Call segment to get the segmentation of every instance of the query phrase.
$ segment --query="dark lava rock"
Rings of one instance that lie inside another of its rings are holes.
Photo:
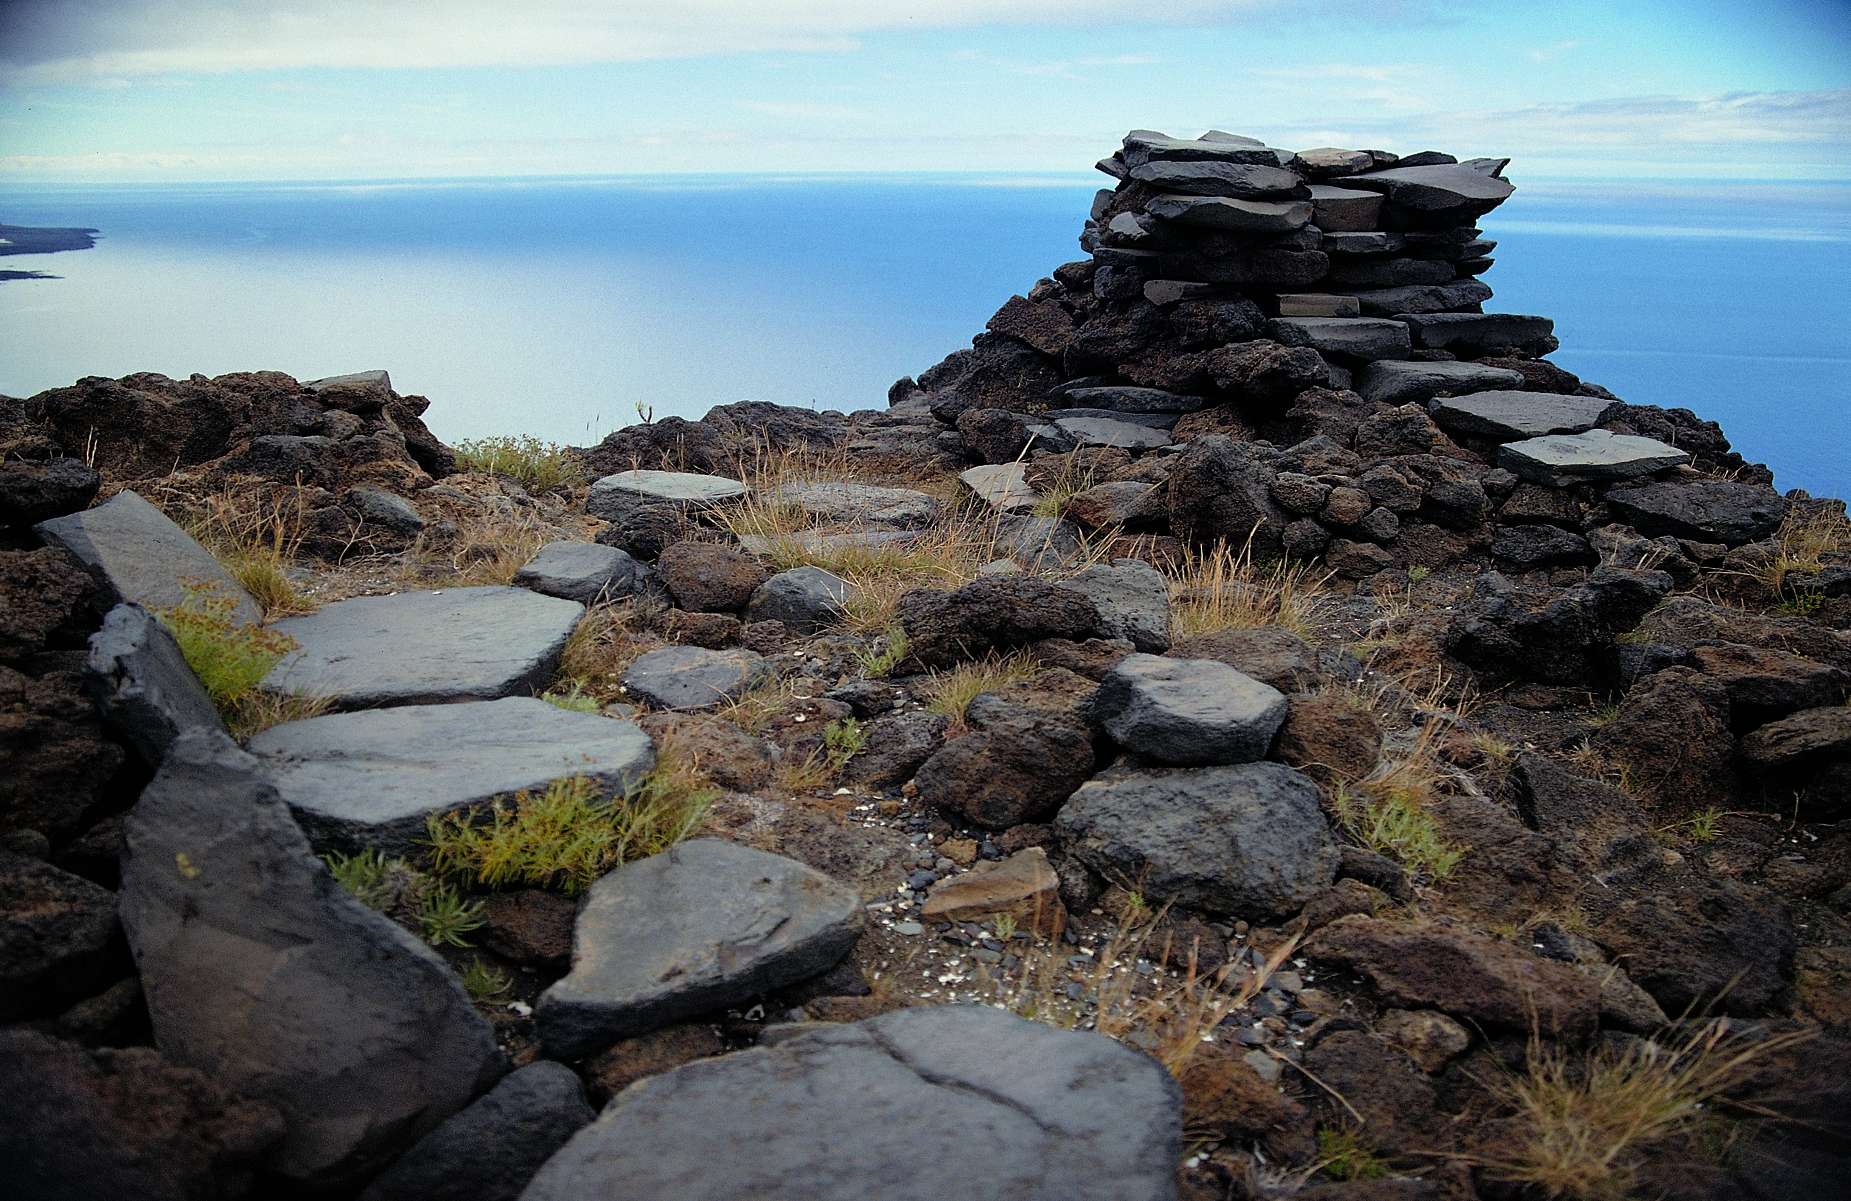
[[[1698,646],[1693,653],[1696,668],[1721,683],[1729,695],[1731,719],[1736,729],[1744,730],[1797,710],[1841,702],[1851,684],[1851,675],[1835,666],[1780,650],[1726,643]]]
[[[912,778],[918,770],[944,743],[948,721],[943,715],[921,711],[906,711],[874,718],[863,727],[864,746],[845,763],[841,774],[844,780],[878,788],[897,786]]]
[[[1728,691],[1719,681],[1687,667],[1672,667],[1648,675],[1633,686],[1621,700],[1617,714],[1594,734],[1595,746],[1627,767],[1634,788],[1649,799],[1694,803],[1723,800],[1730,786],[1731,716]]]
[[[86,688],[112,726],[128,741],[148,767],[158,767],[168,745],[183,732],[195,728],[224,731],[223,720],[166,627],[139,605],[123,604],[111,609],[98,632],[92,636],[86,666]]]
[[[97,989],[124,966],[113,893],[37,859],[0,851],[0,1022],[51,1013]]]
[[[665,586],[681,608],[693,611],[736,611],[744,609],[756,590],[770,577],[756,558],[732,547],[706,542],[679,542],[661,551],[657,569]]]
[[[1779,527],[1788,510],[1790,502],[1765,485],[1736,481],[1707,481],[1671,481],[1655,482],[1610,489],[1604,499],[1619,517],[1647,536],[1667,535],[1734,546],[1768,537]]]
[[[482,900],[483,925],[479,936],[484,946],[495,953],[520,964],[549,968],[564,968],[569,963],[577,906],[572,898],[539,889],[525,889],[516,891],[491,893]]]
[[[1096,1034],[1051,1029],[985,1006],[909,1008],[859,1023],[826,1027],[779,1043],[686,1066],[631,1086],[542,1169],[525,1195],[526,1201],[564,1201],[622,1192],[687,1201],[866,1201],[942,1201],[946,1164],[982,1165],[970,1195],[1034,1201],[1170,1201],[1181,1146],[1179,1089],[1153,1059]]]
[[[952,811],[987,829],[1003,829],[1026,822],[1042,820],[1059,807],[1092,772],[1095,760],[1090,736],[1080,724],[1060,715],[986,694],[972,699],[964,714],[973,731],[945,743],[917,769],[916,781],[921,799]]]
[[[1343,1100],[1342,1105],[1327,1097],[1323,1103],[1332,1122],[1353,1122],[1360,1141],[1379,1152],[1432,1154],[1452,1148],[1454,1138],[1450,1116],[1439,1107],[1433,1083],[1404,1051],[1361,1030],[1336,1030],[1316,1042],[1305,1055],[1305,1066]]]
[[[1666,573],[1603,566],[1595,569],[1584,582],[1562,591],[1520,588],[1495,572],[1479,577],[1448,638],[1449,652],[1486,674],[1566,685],[1585,684],[1599,680],[1610,670],[1615,635],[1631,629],[1673,585]]]
[[[86,815],[105,803],[120,804],[118,772],[127,757],[120,743],[109,736],[93,702],[85,695],[81,677],[74,672],[52,672],[37,679],[0,665],[0,830],[33,830],[58,843],[83,831]]]
[[[1228,665],[1283,692],[1292,692],[1315,681],[1318,677],[1315,654],[1302,638],[1281,627],[1231,628],[1210,631],[1188,637],[1171,648],[1176,658],[1215,660]]]
[[[59,458],[43,462],[13,461],[0,462],[0,527],[26,526],[81,510],[88,506],[101,486],[101,474],[77,459]]]
[[[1725,880],[1692,880],[1623,901],[1596,926],[1592,937],[1614,955],[1634,981],[1671,1015],[1708,1008],[1747,1017],[1761,1013],[1783,992],[1792,974],[1796,943],[1789,916],[1775,898]]]
[[[1500,527],[1492,542],[1491,549],[1493,556],[1523,570],[1554,565],[1593,564],[1598,557],[1585,538],[1579,534],[1551,525],[1509,525]]]
[[[858,595],[858,590],[841,578],[821,568],[806,565],[784,571],[770,577],[753,592],[748,605],[747,621],[777,620],[793,631],[809,633],[839,622]]]
[[[90,576],[63,551],[48,547],[25,551],[0,551],[0,662],[19,661],[46,650],[81,647],[95,620],[94,603],[99,589]]]
[[[1195,541],[1225,540],[1234,545],[1246,545],[1250,538],[1254,555],[1264,557],[1278,554],[1288,517],[1271,496],[1271,485],[1276,472],[1266,456],[1251,443],[1236,442],[1223,436],[1199,438],[1178,455],[1164,488],[1171,531],[1180,537]]]
[[[1289,697],[1287,713],[1273,746],[1277,759],[1311,774],[1349,780],[1361,779],[1374,769],[1381,757],[1384,735],[1372,711],[1338,692],[1297,693]]]
[[[910,661],[924,669],[940,669],[997,650],[1006,650],[1046,638],[1086,639],[1099,633],[1100,613],[1090,598],[1052,582],[1027,574],[985,576],[951,591],[914,590],[899,600],[900,622],[907,635]]]

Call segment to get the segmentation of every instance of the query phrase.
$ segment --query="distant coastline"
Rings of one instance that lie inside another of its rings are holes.
[[[87,227],[35,227],[0,224],[0,255],[42,254],[94,248],[99,230]],[[0,270],[0,281],[57,279],[61,277],[44,272],[17,270]]]

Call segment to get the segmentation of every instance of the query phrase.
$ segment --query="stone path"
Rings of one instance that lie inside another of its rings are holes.
[[[132,601],[153,610],[175,607],[187,599],[189,586],[231,602],[232,619],[253,625],[263,617],[260,607],[228,573],[215,558],[160,511],[133,491],[124,491],[94,508],[41,522],[33,528],[45,542],[65,549],[96,578],[110,601]]]
[[[623,672],[622,683],[626,691],[659,708],[673,710],[696,710],[714,707],[742,695],[768,677],[769,669],[761,656],[744,649],[714,650],[685,646],[670,646],[640,656]]]

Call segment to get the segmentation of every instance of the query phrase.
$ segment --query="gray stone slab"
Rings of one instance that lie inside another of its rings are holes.
[[[1334,880],[1340,853],[1321,810],[1318,786],[1305,775],[1276,762],[1189,768],[1113,768],[1085,783],[1064,805],[1054,820],[1056,837],[1065,852],[1105,878],[1137,881],[1147,897],[1217,914],[1265,919],[1293,914]]]
[[[796,530],[777,536],[741,535],[738,540],[741,548],[755,555],[769,555],[783,547],[791,547],[810,554],[827,553],[846,549],[877,550],[884,548],[900,549],[916,543],[922,535],[920,531],[900,529],[859,529],[842,531]]]
[[[486,700],[537,692],[550,680],[565,644],[585,610],[580,603],[511,587],[486,586],[348,599],[332,603],[313,613],[276,622],[274,628],[294,639],[299,648],[282,658],[262,683],[267,691],[327,699],[334,709],[359,709],[395,705]]]
[[[755,590],[748,605],[747,619],[751,621],[777,620],[797,632],[813,632],[840,621],[859,595],[859,590],[838,576],[820,567],[805,565],[774,574]]]
[[[1368,400],[1391,404],[1423,403],[1442,393],[1458,395],[1495,389],[1519,389],[1524,382],[1523,376],[1514,370],[1490,367],[1468,362],[1425,362],[1379,361],[1367,365],[1356,382],[1356,390]]]
[[[1443,222],[1461,223],[1490,212],[1515,192],[1514,186],[1502,179],[1468,166],[1453,164],[1435,164],[1407,167],[1399,167],[1347,177],[1346,186],[1382,192],[1396,206],[1421,214],[1436,223]]]
[[[1093,718],[1119,746],[1146,759],[1163,764],[1190,765],[1245,763],[1265,757],[1287,713],[1287,701],[1280,691],[1217,660],[1176,659],[1150,654],[1134,654],[1124,659],[1106,676],[1093,700]]]
[[[1354,255],[1387,254],[1402,250],[1407,244],[1407,238],[1401,233],[1382,231],[1334,231],[1326,230],[1318,248],[1332,255]]]
[[[189,728],[225,731],[220,715],[166,627],[141,606],[125,603],[111,608],[98,632],[91,636],[85,668],[85,689],[113,727],[121,732],[146,765],[157,768],[173,740]]]
[[[1692,480],[1650,482],[1611,490],[1605,495],[1608,504],[1619,518],[1647,536],[1665,535],[1735,546],[1768,537],[1776,532],[1789,512],[1790,502],[1767,485],[1745,481]]]
[[[1062,389],[1058,394],[1072,406],[1130,413],[1185,413],[1198,411],[1208,406],[1208,398],[1153,388],[1124,385],[1100,385]]]
[[[370,370],[327,377],[304,382],[303,387],[316,392],[339,386],[360,386],[375,387],[390,391],[392,386],[388,371],[384,369]]]
[[[1131,168],[1129,179],[1166,193],[1233,198],[1257,198],[1295,192],[1303,186],[1303,179],[1294,172],[1274,165],[1209,161],[1154,160]],[[1370,194],[1379,207],[1381,197]]]
[[[1128,169],[1154,160],[1177,161],[1210,161],[1279,165],[1278,152],[1253,139],[1186,139],[1174,138],[1154,131],[1133,131],[1124,138],[1119,157]]]
[[[609,520],[619,520],[639,507],[662,506],[685,509],[701,509],[745,496],[747,488],[739,481],[717,475],[640,469],[616,473],[601,478],[592,484],[586,501],[587,513]]]
[[[769,667],[760,655],[745,649],[718,650],[687,646],[669,646],[638,657],[623,673],[622,684],[627,691],[659,709],[689,711],[715,707],[748,691],[769,677]]]
[[[1618,406],[1619,402],[1601,398],[1515,390],[1491,390],[1433,401],[1430,411],[1436,423],[1448,430],[1505,442],[1558,433],[1579,433],[1593,428]]]
[[[1312,216],[1312,205],[1306,201],[1271,201],[1171,195],[1154,196],[1144,207],[1148,214],[1161,220],[1189,227],[1260,235],[1289,233],[1308,224]]]
[[[1279,313],[1283,317],[1359,317],[1361,313],[1360,303],[1352,296],[1315,293],[1285,293],[1278,296]]]
[[[1167,431],[1147,425],[1106,417],[1070,417],[1056,420],[1057,426],[1073,437],[1080,446],[1110,447],[1131,450],[1151,449],[1171,444],[1172,439]]]
[[[1155,654],[1168,649],[1171,637],[1168,578],[1141,560],[1120,559],[1108,564],[1095,564],[1060,582],[1061,586],[1088,596],[1100,613],[1099,636],[1107,638],[1121,638],[1131,642],[1140,651]]]
[[[1492,289],[1476,279],[1466,279],[1443,284],[1415,285],[1356,291],[1352,293],[1358,300],[1366,316],[1393,316],[1444,312],[1450,310],[1467,310],[1492,298]]]
[[[820,482],[796,482],[781,485],[765,496],[771,503],[795,506],[813,519],[835,523],[850,523],[911,529],[929,525],[939,514],[940,504],[933,496],[915,490],[844,482]]]
[[[170,1060],[201,1070],[230,1092],[274,1105],[287,1123],[284,1142],[264,1160],[266,1168],[317,1192],[349,1190],[407,1145],[490,1086],[506,1068],[491,1028],[477,1012],[455,973],[422,941],[349,895],[315,856],[258,762],[218,733],[195,730],[181,736],[125,821],[120,910],[145,995],[157,1046]]]
[[[1505,444],[1499,448],[1498,464],[1533,482],[1563,487],[1576,482],[1620,480],[1650,475],[1689,462],[1691,454],[1657,440],[1634,435],[1620,435],[1597,429],[1576,434],[1548,435]]]
[[[714,1011],[826,971],[850,951],[861,931],[861,899],[853,889],[791,859],[715,839],[697,839],[615,869],[593,884],[576,920],[571,972],[542,993],[535,1011],[536,1030],[548,1057],[572,1060],[623,1038]]]
[[[1547,317],[1504,313],[1437,313],[1433,314],[1405,314],[1404,318],[1420,347],[1435,349],[1450,349],[1477,354],[1508,350],[1553,346],[1553,321]]]
[[[1288,346],[1308,346],[1327,354],[1340,354],[1359,359],[1370,360],[1405,358],[1410,352],[1411,346],[1406,325],[1398,321],[1380,318],[1302,317],[1279,317],[1268,323],[1268,332],[1279,342]]]
[[[1102,418],[1144,426],[1153,429],[1172,430],[1181,418],[1181,413],[1132,413],[1109,409],[1076,407],[1049,411],[1043,416],[1056,423],[1065,419],[1090,418]]]
[[[1332,176],[1341,176],[1354,174],[1372,169],[1375,164],[1375,156],[1367,150],[1354,150],[1331,147],[1320,147],[1297,152],[1296,158],[1308,169],[1321,175]]]
[[[1160,307],[1166,307],[1185,300],[1206,298],[1225,290],[1217,285],[1193,281],[1159,279],[1146,282],[1142,288],[1145,300]]]
[[[587,605],[604,603],[634,594],[647,584],[650,570],[621,549],[594,543],[563,540],[546,544],[516,573],[513,583],[545,595],[571,600]]]
[[[268,766],[277,789],[316,850],[349,852],[372,847],[393,855],[409,855],[423,838],[430,817],[465,810],[523,790],[540,790],[556,779],[582,775],[608,794],[625,793],[639,784],[654,764],[653,744],[636,723],[565,710],[530,696],[490,701],[402,707],[366,712],[329,715],[280,725],[252,737],[248,748]]]
[[[1367,232],[1379,229],[1384,199],[1380,193],[1319,183],[1310,188],[1314,222],[1321,230],[1333,232]]]
[[[1176,1165],[1182,1153],[1180,1090],[1154,1059],[1096,1033],[1055,1029],[985,1006],[907,1008],[860,1023],[838,1025],[645,1079],[623,1093],[538,1173],[524,1201],[581,1201],[585,1198],[627,1196],[697,1201],[943,1201],[952,1196],[979,1201],[1174,1201]]]
[[[233,602],[232,618],[253,625],[262,619],[260,607],[205,548],[134,491],[123,491],[97,507],[38,523],[34,529],[45,542],[65,549],[96,579],[109,603],[130,601],[156,611],[177,606],[186,599],[189,584]]]
[[[1004,513],[1021,513],[1031,511],[1040,503],[1041,497],[1027,482],[1026,463],[1015,461],[1010,463],[980,465],[961,472],[959,478],[962,483],[993,508]]]

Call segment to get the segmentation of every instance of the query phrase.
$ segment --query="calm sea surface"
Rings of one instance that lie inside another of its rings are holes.
[[[0,188],[0,223],[95,226],[104,234],[95,250],[0,259],[0,267],[49,271],[62,279],[0,283],[0,394],[25,395],[84,376],[277,369],[304,378],[386,366],[399,390],[431,396],[430,425],[446,440],[514,431],[583,444],[647,412],[695,417],[714,404],[749,398],[841,409],[883,406],[887,385],[964,345],[1002,301],[1079,252],[1075,241],[1094,183],[927,177],[899,179],[552,180],[395,184]],[[1688,407],[1721,423],[1742,452],[1774,467],[1779,486],[1851,495],[1851,184],[1550,183],[1519,179],[1517,195],[1483,224],[1499,246],[1491,309],[1552,315],[1565,347],[1554,360],[1636,402]]]

